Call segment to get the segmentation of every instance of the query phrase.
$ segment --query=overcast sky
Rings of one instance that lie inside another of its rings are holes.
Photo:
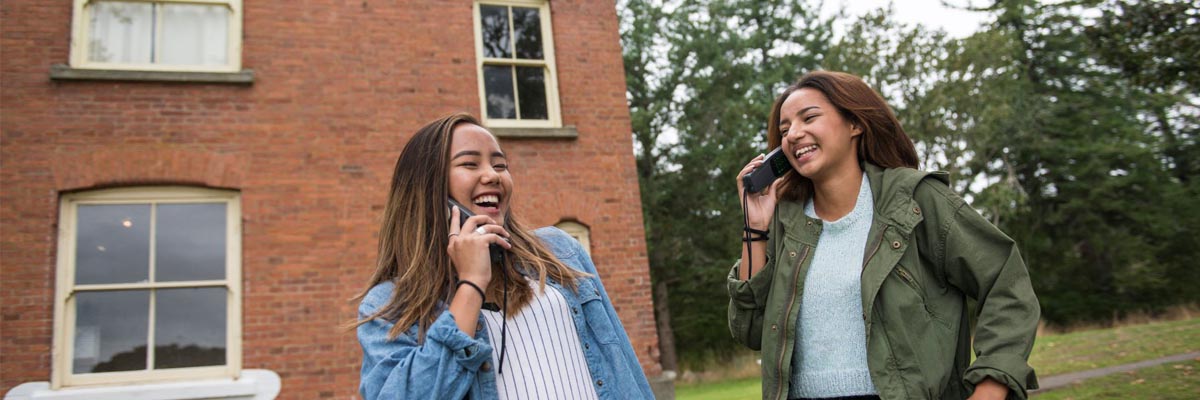
[[[897,20],[906,24],[913,24],[920,23],[932,28],[943,28],[951,37],[963,38],[978,30],[981,23],[988,19],[988,14],[980,12],[974,12],[944,7],[941,0],[903,0],[895,2],[894,15]],[[848,13],[853,16],[858,16],[879,8],[886,7],[890,0],[826,0],[824,14],[828,15],[836,12],[837,8],[844,5]],[[947,0],[952,4],[966,4],[969,0]]]

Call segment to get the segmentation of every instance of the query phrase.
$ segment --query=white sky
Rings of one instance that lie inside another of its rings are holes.
[[[826,0],[823,15],[830,15],[836,12],[837,8],[844,5],[848,14],[852,16],[859,16],[875,9],[886,7],[890,1],[895,3],[894,16],[897,21],[907,24],[922,24],[931,28],[942,28],[953,38],[963,38],[978,30],[981,23],[990,18],[987,13],[962,10],[950,8],[943,5],[941,0]],[[961,5],[967,4],[971,0],[947,0],[950,4]]]

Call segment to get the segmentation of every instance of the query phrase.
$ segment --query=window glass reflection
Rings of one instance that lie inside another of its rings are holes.
[[[542,67],[516,67],[518,91],[519,95],[521,119],[548,119],[546,99],[546,90],[544,80],[544,71]]]
[[[203,288],[163,289],[156,291],[155,334],[155,369],[220,365],[225,365],[226,347],[226,287],[207,287]]]
[[[511,58],[511,42],[509,36],[509,26],[508,7],[504,6],[484,5],[480,5],[480,24],[484,56],[491,58]]]
[[[487,104],[487,114],[489,118],[502,118],[511,119],[516,117],[516,110],[515,97],[513,92],[512,67],[508,66],[499,66],[485,65],[483,69]]]
[[[89,50],[88,58],[92,61],[118,63],[148,63],[152,61],[154,21],[153,4],[140,2],[116,2],[104,1],[91,3],[89,42],[88,46]]]
[[[146,369],[146,357],[149,304],[149,291],[143,290],[80,292],[75,295],[76,307],[76,320],[72,372],[77,373],[85,373],[142,370]]]
[[[156,211],[155,248],[155,281],[212,280],[224,279],[226,262],[226,205],[222,203],[197,203],[195,204],[159,204]]]
[[[543,59],[543,55],[540,14],[537,8],[512,7],[513,19],[513,33],[516,45],[517,58],[526,59]]]
[[[162,12],[162,63],[181,65],[226,65],[228,56],[228,33],[229,9],[223,5],[181,4],[164,4],[159,6]]]
[[[128,283],[148,280],[149,258],[150,205],[96,205],[84,204],[77,207],[76,252],[76,284]]]

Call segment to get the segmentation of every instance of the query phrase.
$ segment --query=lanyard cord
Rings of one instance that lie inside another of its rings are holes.
[[[503,369],[506,351],[507,312],[508,300],[508,273],[504,258],[504,253],[500,251],[499,255],[500,259],[497,261],[501,267],[503,291],[502,294],[502,305],[500,310],[501,314],[502,327],[501,334],[501,346],[499,359],[498,374],[503,374]]]
[[[752,251],[751,232],[745,228],[749,228],[748,211],[748,188],[744,187],[742,195],[742,206],[744,219],[743,242],[747,252],[747,281],[752,277],[753,265],[752,267],[753,261]]]

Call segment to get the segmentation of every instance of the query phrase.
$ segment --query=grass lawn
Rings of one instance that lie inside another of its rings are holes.
[[[1035,396],[1039,400],[1130,399],[1190,400],[1200,399],[1200,361],[1191,360],[1185,362],[1168,364],[1087,380],[1071,387],[1054,390]]]
[[[1200,350],[1200,317],[1187,320],[1161,322],[1084,331],[1040,337],[1036,340],[1030,362],[1040,377],[1092,369],[1140,361]]]
[[[1083,331],[1039,337],[1035,343],[1030,363],[1042,377],[1140,361],[1200,350],[1200,317],[1187,320],[1162,322]],[[1125,373],[1094,379],[1073,388],[1064,388],[1039,395],[1037,399],[1138,399],[1142,398],[1165,399],[1200,399],[1200,370],[1200,362],[1192,361],[1138,370],[1132,375]],[[676,398],[680,400],[721,400],[761,399],[760,378],[748,378],[735,380],[676,385]]]
[[[761,378],[750,378],[745,379],[677,386],[676,391],[676,400],[761,400]]]

